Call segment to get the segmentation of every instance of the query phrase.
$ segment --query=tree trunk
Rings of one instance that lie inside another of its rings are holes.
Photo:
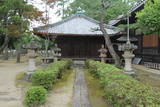
[[[17,50],[17,58],[16,62],[19,63],[20,63],[21,56],[20,51],[21,50]]]
[[[2,53],[2,52],[7,46],[9,42],[9,38],[6,34],[5,37],[3,45],[0,47],[0,53]]]
[[[113,45],[111,41],[110,36],[107,32],[105,28],[106,28],[106,24],[105,26],[104,22],[106,11],[106,9],[108,9],[110,5],[106,6],[105,7],[105,3],[104,0],[101,0],[102,9],[100,13],[100,24],[99,24],[101,32],[103,33],[105,39],[105,43],[107,46],[109,51],[115,62],[115,65],[118,67],[122,66],[121,65],[120,57],[118,55],[115,51],[113,47]]]
[[[102,32],[104,36],[105,40],[105,44],[106,44],[111,55],[115,61],[115,65],[118,67],[122,66],[121,65],[120,57],[118,55],[115,51],[113,47],[113,45],[110,39],[110,37],[107,33],[102,23],[100,25],[100,29]]]

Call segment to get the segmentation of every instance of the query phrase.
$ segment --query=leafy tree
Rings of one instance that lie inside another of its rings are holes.
[[[143,33],[148,34],[156,32],[160,32],[160,0],[152,0],[154,1],[148,0],[145,5],[143,11],[142,9],[139,13],[138,11],[136,16],[137,18],[137,25],[139,26]],[[159,34],[160,36],[160,33]]]
[[[35,21],[39,21],[43,19],[42,16],[42,12],[39,11],[31,5],[27,4],[27,0],[2,0],[0,3],[0,36],[2,39],[3,37],[2,42],[0,49],[0,52],[2,52],[7,46],[9,42],[10,38],[14,37],[18,38],[22,37],[24,33],[28,30],[29,30],[29,27],[30,21],[37,20]]]
[[[101,11],[102,7],[101,9],[102,0],[74,0],[73,2],[68,5],[70,6],[66,6],[68,7],[64,9],[64,16],[67,17],[68,17],[75,14],[78,10],[79,12],[79,7],[83,12],[84,10],[84,14],[97,20],[100,20],[100,15],[99,15]],[[109,5],[109,8],[105,9],[105,15],[104,13],[105,18],[105,22],[109,22],[107,21],[113,18],[117,18],[117,16],[124,14],[126,14],[129,9],[136,4],[138,0],[103,0],[104,4],[105,5]],[[66,0],[65,1],[66,5],[67,3],[68,2]],[[64,0],[62,0],[58,2],[64,1]],[[69,3],[70,1],[68,0],[68,1]],[[61,4],[63,4],[62,2]]]

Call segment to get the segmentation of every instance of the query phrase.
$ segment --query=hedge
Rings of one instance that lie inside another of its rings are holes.
[[[30,88],[26,91],[26,95],[25,100],[24,102],[26,106],[27,104],[27,107],[31,107],[43,104],[45,103],[47,95],[47,90],[40,86],[34,86]]]
[[[103,63],[96,61],[88,60],[87,62],[86,60],[86,65],[89,70],[93,76],[99,79],[103,89],[104,89],[104,97],[107,102],[111,104],[115,107],[160,107],[160,92],[156,90],[155,90],[150,86],[143,84],[142,83],[127,75],[123,73],[123,70],[117,68],[113,65],[111,65]]]
[[[72,64],[72,60],[66,59],[64,60],[58,61],[51,64],[45,68],[43,69],[39,69],[34,72],[31,77],[31,81],[33,85],[30,89],[27,90],[25,98],[25,104],[27,107],[31,107],[43,104],[45,103],[46,99],[47,90],[48,90],[52,89],[53,85],[57,80],[61,78],[64,71],[70,68]]]
[[[55,81],[56,77],[55,78],[55,73],[51,71],[39,70],[37,70],[32,76],[31,78],[33,85],[39,86],[43,86],[44,88],[48,90],[51,89],[52,89],[53,83]]]
[[[48,90],[52,89],[53,83],[55,83],[57,79],[58,79],[62,77],[62,73],[71,66],[72,62],[71,60],[67,59],[65,60],[63,60],[55,62],[51,64],[47,67],[44,69],[40,69],[34,72],[31,77],[31,82],[32,80],[33,85],[39,86],[43,86],[44,88]]]

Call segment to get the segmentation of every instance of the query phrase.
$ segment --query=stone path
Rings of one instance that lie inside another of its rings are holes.
[[[26,64],[24,63],[19,64],[15,63],[15,60],[10,60],[8,61],[0,61],[0,107],[23,107],[22,102],[22,90],[21,88],[17,88],[15,85],[15,78],[17,74],[26,70],[27,68],[26,69]]]
[[[72,107],[91,107],[90,103],[89,102],[88,95],[88,91],[85,80],[84,71],[81,69],[77,67],[76,69],[75,80],[74,87],[73,96],[73,100]]]
[[[148,68],[142,65],[134,65],[133,63],[133,68],[135,68],[135,69],[144,71],[155,74],[160,75],[160,70],[159,70]]]

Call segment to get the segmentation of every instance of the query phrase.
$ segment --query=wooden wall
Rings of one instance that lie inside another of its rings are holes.
[[[102,44],[104,44],[104,39],[101,35],[100,37],[96,36],[59,36],[58,38],[57,36],[56,42],[61,49],[62,49],[61,54],[62,52],[62,57],[65,58],[99,58],[99,54],[98,50],[100,49]]]
[[[144,35],[143,38],[143,47],[157,47],[158,45],[158,36],[156,34],[153,34],[149,35]]]
[[[138,51],[136,51],[136,57],[142,58],[142,63],[146,62],[159,63],[160,63],[160,38],[155,34],[151,34],[153,35],[137,35],[139,46],[138,44],[139,48],[138,46]]]

